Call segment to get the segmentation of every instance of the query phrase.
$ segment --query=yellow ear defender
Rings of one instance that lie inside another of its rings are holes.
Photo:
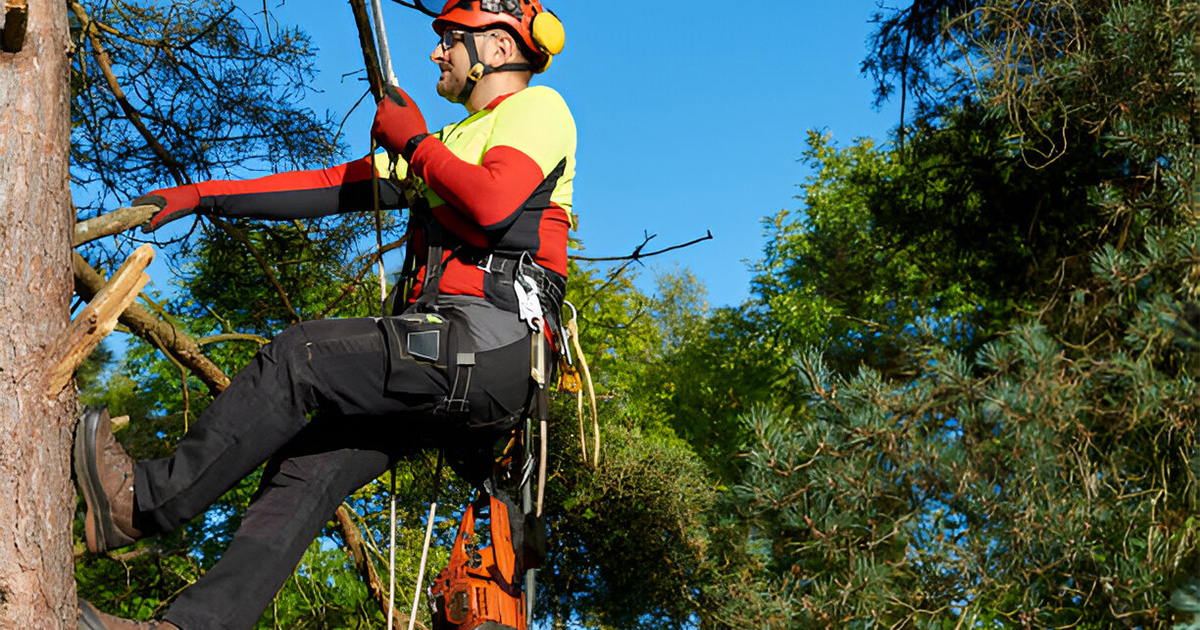
[[[557,55],[563,50],[565,43],[565,32],[561,21],[552,13],[548,11],[543,11],[534,16],[531,27],[533,41],[543,50],[550,55]]]

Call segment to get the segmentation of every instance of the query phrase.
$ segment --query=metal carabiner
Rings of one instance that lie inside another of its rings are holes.
[[[574,366],[574,361],[571,352],[571,347],[570,340],[572,336],[572,327],[569,323],[577,321],[577,309],[569,300],[563,299],[563,305],[570,308],[571,316],[569,319],[560,319],[559,331],[562,342],[561,344],[567,365]]]

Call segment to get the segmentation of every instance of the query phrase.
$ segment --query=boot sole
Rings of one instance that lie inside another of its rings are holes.
[[[113,523],[110,504],[100,482],[96,456],[97,446],[96,436],[100,422],[107,420],[107,414],[103,408],[87,408],[79,420],[74,447],[74,466],[78,488],[83,496],[87,507],[85,519],[85,537],[89,551],[99,553],[115,548],[131,544],[135,541],[121,533]]]

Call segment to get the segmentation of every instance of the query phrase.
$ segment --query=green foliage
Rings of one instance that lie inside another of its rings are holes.
[[[606,422],[604,454],[598,469],[581,466],[574,434],[558,430],[551,463],[558,472],[550,489],[550,566],[538,575],[543,584],[538,598],[558,622],[605,628],[685,628],[693,605],[693,590],[702,582],[707,536],[702,519],[715,497],[702,464],[684,442],[652,437],[637,430]]]
[[[759,552],[764,568],[776,577],[770,592],[760,596],[761,607],[782,601],[791,627],[940,627],[944,619],[962,619],[969,627],[982,620],[1007,626],[1059,627],[1078,624],[1108,627],[1125,618],[1142,627],[1160,627],[1168,621],[1162,579],[1181,558],[1195,552],[1198,532],[1189,512],[1188,489],[1195,481],[1187,468],[1199,415],[1192,400],[1197,384],[1193,379],[1155,370],[1155,357],[1120,356],[1105,362],[1072,358],[1041,328],[1027,328],[986,346],[974,366],[942,348],[928,348],[924,374],[906,385],[889,384],[867,369],[852,377],[839,376],[811,352],[796,359],[810,398],[802,410],[762,409],[745,416],[753,435],[745,474],[733,497],[748,525],[746,547]],[[749,604],[730,592],[711,609],[727,616]]]
[[[1147,2],[1104,4],[1051,1],[1018,4],[982,1],[940,27],[955,56],[923,60],[973,72],[968,91],[949,89],[925,108],[904,149],[882,152],[865,143],[840,151],[813,137],[809,157],[816,173],[805,189],[803,216],[779,215],[756,284],[771,320],[796,348],[821,347],[796,356],[806,401],[782,400],[743,417],[750,435],[743,476],[731,495],[742,525],[741,544],[725,553],[753,568],[745,554],[757,555],[764,572],[749,589],[709,589],[708,625],[770,627],[1167,627],[1172,623],[1168,594],[1192,572],[1197,554],[1193,457],[1199,418],[1194,347],[1185,304],[1197,296],[1197,224],[1189,207],[1193,37],[1197,6]],[[1175,599],[1187,610],[1186,588]]]

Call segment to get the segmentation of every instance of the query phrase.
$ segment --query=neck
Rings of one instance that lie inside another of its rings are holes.
[[[464,106],[470,114],[477,113],[498,97],[516,92],[528,87],[529,81],[525,73],[517,72],[499,72],[484,76],[477,84],[471,94],[470,98]]]

